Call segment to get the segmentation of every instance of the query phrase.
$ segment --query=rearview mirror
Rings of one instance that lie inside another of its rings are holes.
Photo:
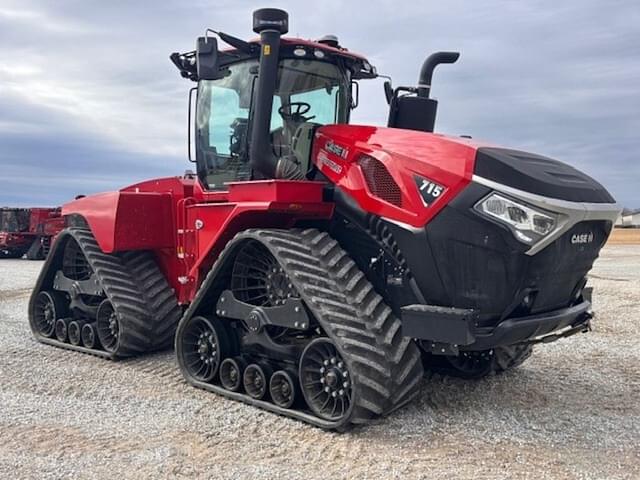
[[[198,79],[201,80],[215,80],[223,77],[219,69],[217,41],[214,37],[198,37],[196,45],[196,63]]]
[[[358,82],[352,80],[351,85],[351,91],[350,95],[351,109],[355,109],[358,105],[359,101],[359,86]]]

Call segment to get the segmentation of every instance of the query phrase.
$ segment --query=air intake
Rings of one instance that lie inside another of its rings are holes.
[[[398,207],[402,207],[402,196],[400,188],[382,162],[370,156],[363,155],[359,158],[358,163],[362,171],[369,190],[373,195],[389,203]]]

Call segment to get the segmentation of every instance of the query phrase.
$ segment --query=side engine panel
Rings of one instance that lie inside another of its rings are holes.
[[[398,129],[342,125],[320,127],[316,133],[312,156],[312,160],[322,174],[356,201],[361,209],[375,215],[416,228],[423,227],[470,183],[472,178],[477,145],[469,140],[447,137],[440,135]]]

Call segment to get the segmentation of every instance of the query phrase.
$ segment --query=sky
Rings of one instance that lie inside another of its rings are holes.
[[[394,85],[415,85],[422,60],[436,50],[454,50],[462,52],[458,63],[437,68],[431,93],[440,101],[436,131],[467,136],[556,158],[583,170],[604,184],[622,205],[640,209],[640,27],[640,4],[637,0],[469,1],[366,1],[278,2],[180,0],[160,1],[59,1],[0,0],[0,205],[58,205],[78,195],[115,189],[148,178],[176,175],[194,167],[187,160],[187,94],[193,83],[183,79],[168,59],[170,52],[193,50],[196,38],[208,27],[250,39],[252,10],[267,6],[284,8],[290,15],[290,35],[315,39],[329,33],[338,35],[342,46],[366,55],[379,72],[393,77]],[[380,79],[361,82],[360,104],[352,116],[352,123],[385,125],[387,110]]]

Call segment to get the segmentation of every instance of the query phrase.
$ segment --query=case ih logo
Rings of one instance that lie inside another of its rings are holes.
[[[342,166],[333,161],[329,159],[325,151],[321,150],[318,156],[318,158],[323,166],[325,166],[337,174],[342,174]]]
[[[571,243],[574,244],[585,244],[590,243],[593,241],[594,237],[593,233],[589,231],[589,233],[578,234],[574,234],[571,238]]]
[[[340,146],[336,144],[332,141],[328,140],[325,145],[325,149],[331,153],[332,153],[344,159],[346,159],[346,158],[348,154],[348,149]]]

